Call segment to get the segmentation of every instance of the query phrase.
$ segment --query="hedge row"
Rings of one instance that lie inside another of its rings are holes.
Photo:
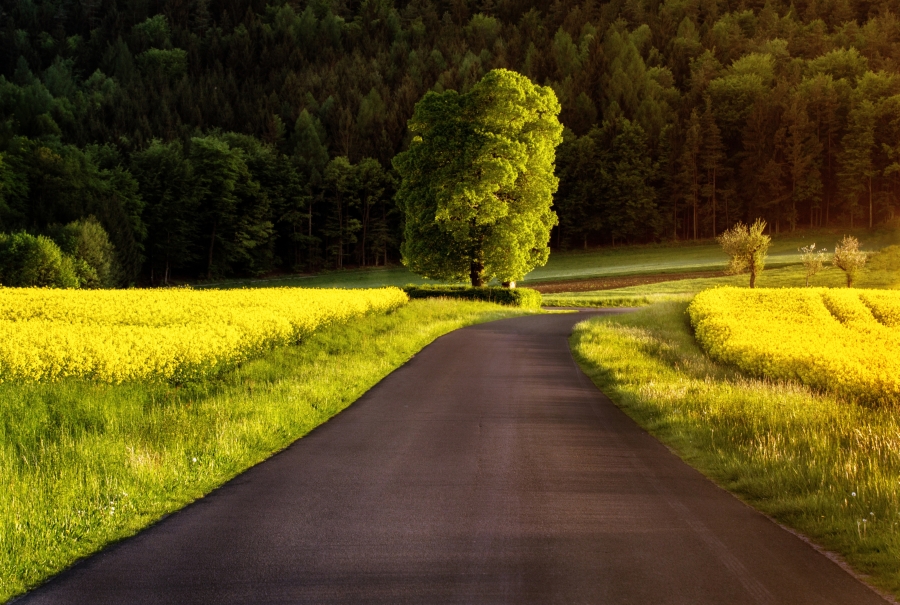
[[[542,296],[538,291],[527,288],[511,289],[500,287],[445,286],[441,285],[424,285],[420,286],[408,285],[403,289],[411,299],[420,298],[434,298],[439,297],[478,300],[525,308],[540,308],[542,301]]]

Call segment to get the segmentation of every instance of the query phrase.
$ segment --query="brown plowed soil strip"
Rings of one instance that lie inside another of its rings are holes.
[[[525,283],[521,284],[545,294],[568,292],[580,292],[615,289],[633,286],[688,279],[725,276],[724,271],[703,271],[701,272],[669,273],[665,274],[626,276],[577,280],[539,282],[534,284]]]

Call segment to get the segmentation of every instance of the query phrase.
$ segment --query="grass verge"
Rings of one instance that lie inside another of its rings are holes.
[[[218,378],[179,387],[138,383],[110,385],[75,380],[38,384],[0,383],[0,549],[0,603],[22,592],[113,541],[129,536],[173,510],[177,510],[286,446],[341,411],[438,336],[466,325],[522,314],[521,310],[486,303],[433,300],[413,301],[391,314],[370,316],[350,324],[323,329],[299,346],[279,348]]]
[[[873,584],[900,597],[900,433],[896,410],[872,409],[816,393],[801,385],[749,379],[734,369],[711,361],[699,348],[691,332],[685,312],[688,303],[675,301],[657,304],[632,314],[600,318],[579,324],[571,337],[572,352],[590,378],[635,420],[699,470],[758,509],[845,558],[854,569],[869,577]]]

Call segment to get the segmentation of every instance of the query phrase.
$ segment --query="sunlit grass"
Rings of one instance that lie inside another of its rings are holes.
[[[396,312],[323,329],[301,345],[279,348],[218,378],[175,387],[162,384],[102,384],[72,379],[54,383],[0,384],[0,542],[0,603],[110,542],[132,534],[164,514],[178,509],[299,438],[340,411],[438,336],[465,325],[523,313],[516,309],[489,304],[430,299],[413,301]]]
[[[749,287],[749,275],[728,276],[677,280],[608,290],[549,294],[544,294],[544,304],[550,306],[637,306],[668,300],[672,300],[718,286]],[[875,256],[866,268],[862,269],[854,285],[859,288],[890,289],[900,289],[900,268],[894,265],[895,256],[900,261],[900,248],[895,247],[884,257]],[[764,270],[758,278],[757,287],[764,288],[804,287],[806,283],[806,272],[802,264]],[[821,287],[846,287],[846,274],[835,267],[828,266],[810,279],[810,286]]]
[[[734,369],[712,362],[695,343],[685,312],[687,302],[670,302],[654,305],[632,314],[612,316],[579,324],[570,340],[575,356],[592,379],[627,413],[693,465],[755,507],[846,558],[855,569],[870,576],[875,584],[900,596],[900,423],[895,410],[869,408],[815,393],[801,385],[749,379]]]

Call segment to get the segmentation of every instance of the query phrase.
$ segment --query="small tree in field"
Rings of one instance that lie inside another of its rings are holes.
[[[749,271],[750,275],[750,287],[754,288],[758,274],[763,270],[771,238],[763,233],[766,226],[766,222],[758,218],[749,228],[744,223],[739,223],[716,238],[725,252],[731,259],[726,270],[728,274],[736,275]]]
[[[852,287],[854,279],[858,273],[859,269],[865,265],[867,258],[866,253],[859,250],[859,242],[854,236],[844,236],[842,240],[838,243],[835,249],[832,261],[833,265],[844,271],[847,277],[847,287]]]
[[[806,272],[806,286],[809,286],[810,279],[822,269],[827,258],[827,249],[823,248],[816,251],[816,244],[814,243],[809,246],[799,248],[801,255],[801,259],[804,265]]]

